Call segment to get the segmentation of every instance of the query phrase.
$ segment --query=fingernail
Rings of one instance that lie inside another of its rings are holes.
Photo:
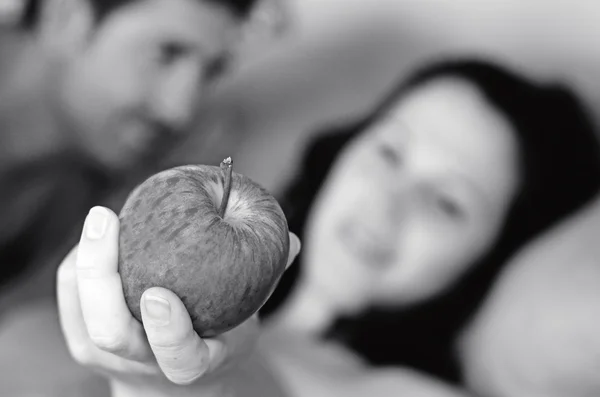
[[[101,207],[93,207],[90,211],[86,219],[85,224],[85,233],[87,238],[91,240],[98,240],[104,237],[108,224],[109,218],[109,214],[107,210]]]
[[[153,324],[151,325],[162,326],[167,325],[170,321],[170,315],[171,311],[170,304],[166,299],[156,296],[150,295],[146,295],[144,299],[144,303],[147,320],[148,320]]]
[[[292,245],[295,249],[297,254],[300,252],[301,248],[301,242],[297,235],[296,236],[293,232],[291,235],[291,247]]]

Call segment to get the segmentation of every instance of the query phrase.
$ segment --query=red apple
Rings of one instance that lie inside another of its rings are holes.
[[[147,179],[131,193],[121,211],[119,266],[126,301],[134,317],[141,322],[140,301],[143,292],[150,287],[164,287],[177,294],[188,310],[197,333],[202,336],[214,336],[237,326],[257,312],[273,291],[285,269],[289,250],[289,238],[287,221],[279,204],[266,190],[247,177],[232,172],[231,159],[226,159],[220,167],[203,165],[182,166],[161,172]]]

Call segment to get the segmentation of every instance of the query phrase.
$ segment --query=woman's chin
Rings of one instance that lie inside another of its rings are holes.
[[[334,255],[328,255],[326,260],[316,261],[307,267],[307,272],[304,279],[304,283],[310,292],[337,314],[342,315],[347,315],[358,312],[364,308],[370,305],[372,293],[371,288],[370,275],[351,258]],[[327,263],[327,267],[322,265]],[[315,266],[316,262],[320,265]]]
[[[365,290],[349,288],[342,283],[337,282],[333,283],[328,283],[322,282],[319,283],[318,292],[325,304],[330,306],[335,313],[339,315],[351,315],[359,312],[371,304],[369,296]]]

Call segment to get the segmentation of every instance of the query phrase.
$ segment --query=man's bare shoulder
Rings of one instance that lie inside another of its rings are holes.
[[[5,26],[0,26],[0,89],[5,86],[12,73],[16,70],[17,65],[21,62],[22,57],[31,47],[30,35],[22,30]]]
[[[19,29],[0,26],[0,170],[4,169],[13,162],[15,156],[28,156],[32,146],[43,141],[35,140],[43,134],[48,135],[51,128],[53,116],[50,111],[48,95],[42,95],[53,82],[46,77],[46,65],[43,52],[31,33]]]

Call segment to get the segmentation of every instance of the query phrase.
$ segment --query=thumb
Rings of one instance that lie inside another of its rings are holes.
[[[289,233],[290,245],[288,261],[286,266],[286,270],[289,268],[294,261],[301,250],[301,242],[297,235],[291,232]]]
[[[211,361],[215,359],[214,355],[219,355],[219,346],[208,346],[198,335],[194,330],[188,312],[179,298],[172,292],[163,288],[150,288],[142,296],[140,304],[144,328],[151,348],[159,366],[164,374],[171,382],[181,385],[188,385],[204,375],[211,368]]]

